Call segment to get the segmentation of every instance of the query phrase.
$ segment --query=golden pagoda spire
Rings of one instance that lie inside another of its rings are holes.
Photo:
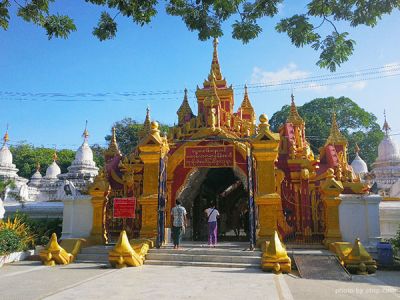
[[[113,156],[117,155],[121,155],[117,142],[116,135],[116,129],[114,125],[112,128],[112,133],[109,146],[107,150],[106,151],[106,155]]]
[[[54,152],[53,157],[52,157],[54,162],[58,160],[57,151],[55,147]]]
[[[41,166],[39,162],[37,162],[36,165],[36,171],[39,172],[40,172],[40,170]]]
[[[213,55],[210,72],[209,77],[208,75],[208,80],[211,81],[214,74],[214,76],[216,80],[220,80],[224,79],[222,77],[218,56],[218,43],[219,43],[217,38],[214,38],[213,43]]]
[[[356,155],[358,155],[360,151],[360,148],[356,142],[355,147],[355,151]]]
[[[248,95],[248,91],[247,84],[245,84],[245,88],[244,97],[240,107],[243,108],[249,108],[253,109],[253,108]]]
[[[3,138],[3,139],[4,144],[3,142],[4,146],[9,140],[8,127],[8,123],[7,126],[5,134]]]
[[[288,123],[292,123],[294,125],[304,125],[305,123],[304,121],[299,114],[294,100],[294,96],[292,92],[291,97],[291,105],[289,115],[286,122]]]
[[[89,136],[89,133],[87,127],[88,121],[86,120],[84,132],[83,131],[82,137],[83,137],[86,142]]]
[[[207,106],[214,106],[218,104],[219,102],[219,98],[217,90],[216,80],[214,72],[212,72],[212,76],[210,80],[210,88],[208,94],[205,99],[203,103]]]
[[[187,89],[185,87],[184,94],[184,98],[182,103],[177,112],[179,122],[181,125],[184,121],[185,116],[190,115],[192,118],[193,114],[190,105],[188,101]]]
[[[340,131],[336,120],[336,114],[337,113],[333,112],[332,117],[332,122],[330,132],[330,134],[325,144],[325,145],[332,144],[330,145],[341,144],[347,144],[347,140]]]
[[[148,106],[146,109],[146,114],[145,121],[144,121],[142,129],[138,132],[139,140],[143,138],[148,134],[150,133],[151,129],[151,125],[150,110]]]
[[[391,128],[388,123],[387,120],[386,116],[386,112],[384,109],[384,124],[382,128],[385,132],[386,137],[387,136],[389,135],[389,130],[390,132]]]

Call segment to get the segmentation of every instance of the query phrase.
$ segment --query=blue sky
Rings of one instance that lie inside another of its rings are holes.
[[[192,110],[197,111],[193,92],[197,85],[201,86],[209,71],[212,53],[212,41],[202,42],[197,39],[197,33],[189,32],[180,18],[168,16],[162,10],[149,26],[139,27],[123,17],[117,18],[119,25],[116,39],[100,43],[91,33],[102,9],[84,2],[60,0],[53,8],[72,17],[79,29],[66,40],[58,39],[48,40],[43,30],[12,15],[9,31],[0,31],[0,98],[1,105],[0,131],[4,132],[8,122],[11,142],[26,141],[33,144],[61,148],[77,148],[81,142],[81,134],[87,119],[89,123],[90,142],[104,144],[104,136],[109,134],[112,123],[125,117],[130,117],[143,122],[146,107],[150,106],[152,118],[172,125],[177,119],[176,112],[182,100],[184,87],[188,88]],[[303,6],[289,5],[287,0],[277,18],[262,20],[263,33],[255,40],[246,45],[230,37],[230,24],[225,27],[225,36],[219,40],[219,57],[223,73],[229,84],[238,85],[295,79],[330,74],[325,70],[319,69],[315,64],[319,54],[308,47],[299,49],[292,46],[287,36],[275,32],[273,28],[279,19],[304,10]],[[301,105],[317,97],[337,96],[348,96],[368,111],[373,112],[383,123],[383,109],[387,110],[388,119],[394,133],[400,132],[400,117],[399,94],[400,76],[376,80],[353,82],[340,85],[324,86],[317,85],[307,89],[288,86],[275,90],[249,89],[250,98],[258,114],[265,113],[270,116],[290,101],[291,88],[294,88],[297,104]],[[339,24],[339,30],[349,31],[357,43],[354,55],[337,72],[345,72],[400,63],[400,12],[385,17],[375,28],[348,28],[343,24]],[[168,91],[168,95],[145,95],[126,98],[121,92],[141,92]],[[21,92],[30,93],[58,93],[52,97],[14,96]],[[241,102],[243,90],[238,88],[235,94],[236,107]],[[13,93],[14,97],[7,97],[6,92]],[[39,99],[54,99],[51,101],[36,101]]]

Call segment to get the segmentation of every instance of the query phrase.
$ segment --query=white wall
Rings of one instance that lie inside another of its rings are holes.
[[[380,220],[381,232],[382,238],[386,239],[393,238],[396,234],[399,229],[400,223],[400,201],[382,201],[380,204]]]
[[[382,198],[380,195],[351,195],[347,194],[345,195],[340,195],[341,201],[339,208],[339,218],[340,228],[343,240],[347,242],[354,242],[356,238],[360,238],[361,242],[366,246],[370,246],[375,247],[377,242],[380,241],[380,229],[379,208],[379,204]]]
[[[93,209],[91,200],[91,196],[79,196],[79,198],[68,198],[62,200],[64,204],[63,219],[62,235],[62,239],[69,238],[85,238],[89,237],[92,229],[93,217]]]

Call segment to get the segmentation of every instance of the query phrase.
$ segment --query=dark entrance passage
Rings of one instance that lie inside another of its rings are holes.
[[[218,222],[218,237],[220,241],[248,241],[248,194],[243,183],[243,178],[239,178],[231,168],[219,168],[217,169],[203,169],[201,172],[203,173],[202,180],[197,180],[196,185],[189,191],[192,201],[186,201],[182,199],[185,207],[189,212],[189,230],[185,236],[188,239],[196,241],[207,241],[208,232],[207,231],[207,224],[208,220],[204,212],[205,209],[209,207],[211,203],[215,203],[220,215]]]

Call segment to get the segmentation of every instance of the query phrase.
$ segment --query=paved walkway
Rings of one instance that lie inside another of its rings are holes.
[[[7,265],[0,269],[0,299],[147,299],[280,299],[325,299],[386,299],[400,299],[400,272],[380,272],[372,276],[354,276],[351,282],[319,280],[309,280],[301,279],[293,275],[282,275],[278,276],[255,269],[235,269],[195,267],[145,266],[138,268],[112,269],[104,265],[96,264],[73,264],[66,266],[46,267],[37,262],[20,262]]]

